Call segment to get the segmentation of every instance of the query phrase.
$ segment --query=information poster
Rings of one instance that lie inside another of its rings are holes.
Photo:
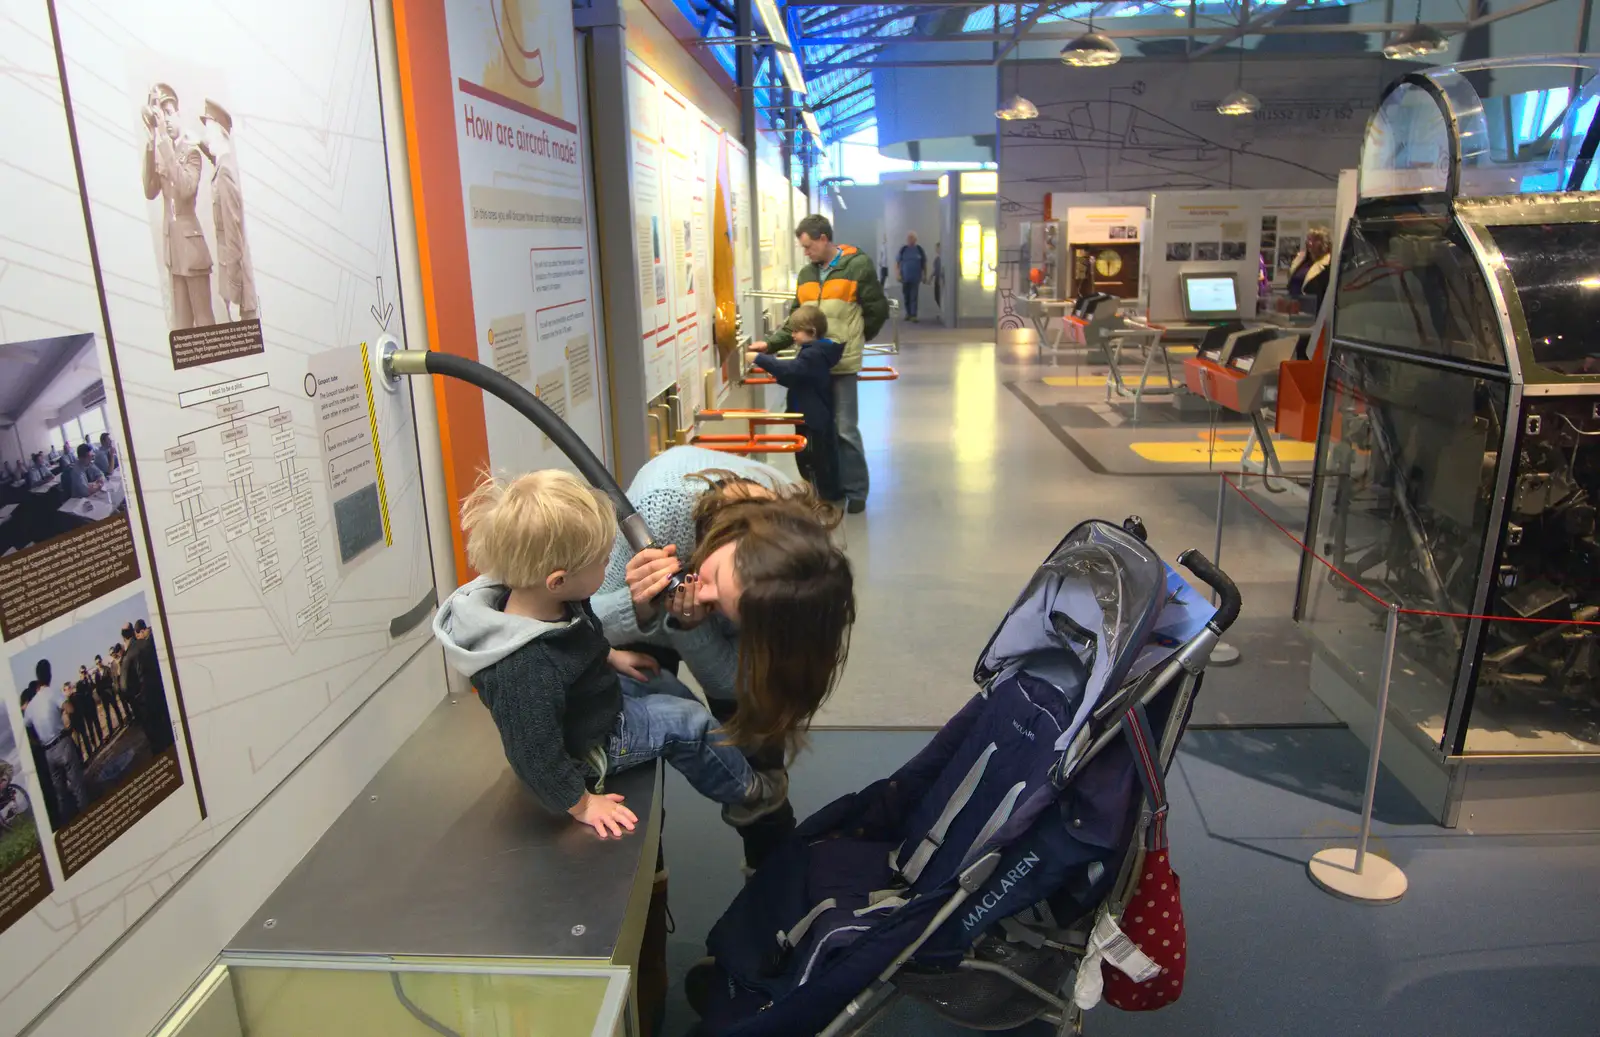
[[[445,3],[444,8],[458,127],[457,145],[474,318],[479,338],[478,358],[543,396],[562,386],[562,396],[546,399],[598,453],[604,454],[606,431],[598,396],[591,391],[576,405],[563,390],[572,381],[592,382],[598,361],[586,167],[578,123],[580,106],[569,8],[527,0],[497,0],[493,4]],[[526,419],[499,401],[485,398],[484,411],[490,465],[508,473],[568,464],[565,457],[541,436],[530,435]]]
[[[749,294],[755,289],[755,265],[753,253],[754,235],[751,186],[749,182],[748,151],[730,137],[727,141],[727,165],[732,207],[732,225],[736,294],[741,321],[741,336],[753,339],[763,334],[761,315],[763,308],[760,302]]]
[[[637,267],[641,280],[642,328],[647,400],[670,388],[677,376],[676,340],[670,299],[666,151],[662,144],[663,93],[656,75],[634,57],[627,64],[631,121],[630,134],[633,166],[631,183],[633,187]]]
[[[12,201],[0,252],[0,677],[8,690],[0,714],[0,1017],[22,1028],[116,942],[425,643],[434,599],[410,391],[371,379],[371,356],[384,335],[404,343],[371,9],[365,0],[295,0],[270,6],[239,0],[125,0],[111,8],[90,0],[13,0],[0,10],[0,132],[20,146],[0,166],[0,190]]]

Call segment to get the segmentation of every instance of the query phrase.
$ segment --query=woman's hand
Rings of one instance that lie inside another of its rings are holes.
[[[670,615],[676,626],[686,630],[692,630],[701,624],[711,613],[711,609],[698,603],[697,595],[698,574],[689,574],[673,595],[669,604]]]
[[[621,674],[643,683],[647,683],[660,673],[660,661],[649,655],[641,652],[612,649],[609,654],[608,661],[612,668]]]
[[[672,576],[680,570],[681,565],[676,557],[677,545],[668,545],[665,549],[647,548],[635,554],[626,565],[625,574],[637,621],[641,628],[654,621],[659,612],[654,600],[667,586]]]
[[[609,794],[601,795],[585,792],[577,804],[567,811],[578,821],[593,828],[601,838],[620,838],[624,830],[632,832],[637,824],[637,816],[628,808],[623,805],[624,797],[620,794]]]

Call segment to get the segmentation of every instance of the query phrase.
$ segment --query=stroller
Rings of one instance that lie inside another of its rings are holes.
[[[979,692],[916,757],[891,776],[820,809],[752,877],[707,938],[713,960],[691,972],[689,995],[708,1037],[858,1034],[900,997],[912,997],[958,1024],[984,1030],[1009,1029],[1042,1017],[1064,1034],[1081,1032],[1081,1004],[1096,999],[1102,961],[1126,961],[1129,941],[1114,925],[1145,866],[1145,845],[1164,845],[1164,778],[1212,649],[1239,612],[1239,593],[1226,575],[1193,550],[1179,561],[1220,597],[1215,609],[1145,543],[1145,527],[1133,516],[1120,527],[1096,520],[1076,526],[1050,553],[996,631],[974,669]]]

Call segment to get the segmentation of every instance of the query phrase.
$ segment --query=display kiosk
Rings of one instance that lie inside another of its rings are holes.
[[[1356,733],[1369,737],[1383,646],[1385,603],[1402,609],[1383,759],[1440,822],[1484,831],[1552,831],[1600,825],[1600,582],[1596,511],[1600,482],[1600,197],[1596,191],[1600,58],[1574,56],[1467,63],[1409,74],[1389,89],[1369,125],[1362,155],[1359,200],[1341,258],[1306,544],[1326,561],[1304,556],[1296,613],[1314,643],[1313,689]]]

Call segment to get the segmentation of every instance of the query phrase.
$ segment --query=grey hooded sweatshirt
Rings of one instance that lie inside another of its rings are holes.
[[[570,604],[566,622],[550,623],[503,612],[510,588],[481,576],[454,592],[436,613],[433,629],[451,667],[469,678],[499,729],[506,756],[514,772],[550,809],[565,812],[578,803],[594,770],[585,764],[617,728],[623,697],[619,678],[607,661],[610,646],[588,601]]]

